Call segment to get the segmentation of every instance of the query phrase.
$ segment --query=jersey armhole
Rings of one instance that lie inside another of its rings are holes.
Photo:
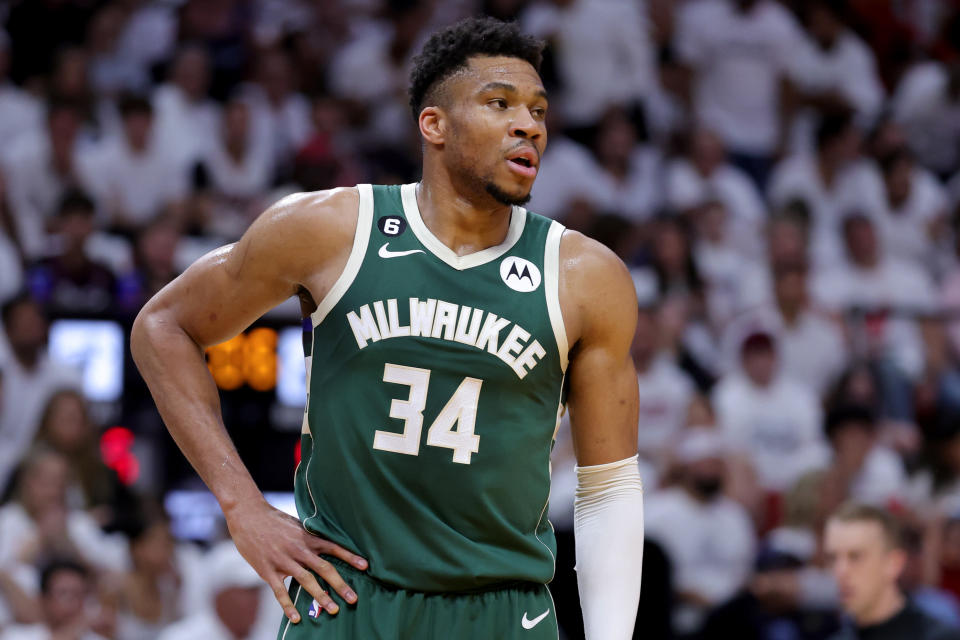
[[[566,331],[559,298],[559,255],[560,243],[565,227],[556,221],[552,221],[548,231],[545,245],[544,266],[544,284],[548,314],[550,319],[559,353],[561,369],[565,374],[568,364],[568,358],[569,350]]]
[[[357,224],[352,248],[347,262],[342,272],[330,290],[319,303],[316,310],[310,315],[314,329],[320,324],[340,300],[352,284],[362,265],[368,246],[374,206],[373,192],[371,184],[358,184],[357,188],[359,196],[359,204]]]

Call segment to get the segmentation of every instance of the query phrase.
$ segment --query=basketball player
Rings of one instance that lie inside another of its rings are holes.
[[[496,19],[470,19],[434,34],[415,61],[409,94],[423,143],[423,180],[402,187],[360,186],[289,196],[266,211],[239,241],[199,260],[144,307],[132,331],[132,352],[174,439],[218,499],[237,548],[273,589],[286,614],[279,639],[556,639],[559,631],[548,588],[554,572],[554,537],[547,516],[550,451],[561,407],[569,402],[579,474],[576,508],[578,577],[588,639],[630,639],[639,596],[642,546],[642,496],[636,456],[637,386],[629,349],[638,310],[632,280],[621,261],[598,243],[524,210],[546,145],[547,98],[538,73],[542,44]],[[204,363],[203,348],[234,336],[270,309],[295,293],[313,324],[312,341],[307,350],[308,394],[295,487],[300,522],[268,506],[241,462],[222,424],[216,389]]]

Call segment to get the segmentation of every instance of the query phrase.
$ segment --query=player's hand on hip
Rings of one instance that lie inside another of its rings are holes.
[[[368,565],[365,559],[331,542],[309,533],[302,526],[299,520],[273,507],[264,501],[254,506],[245,505],[225,514],[228,529],[240,553],[269,585],[289,620],[298,624],[300,617],[282,581],[290,575],[330,614],[337,614],[338,606],[320,585],[311,570],[321,577],[349,604],[357,601],[356,593],[346,584],[332,564],[323,559],[320,554],[336,557],[363,571]]]

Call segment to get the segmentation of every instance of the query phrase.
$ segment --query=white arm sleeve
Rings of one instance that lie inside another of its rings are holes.
[[[630,458],[602,465],[576,467],[577,487],[574,506],[576,553],[576,567],[586,640],[628,640],[632,637],[640,594],[644,532],[642,484],[638,466],[638,455]]]

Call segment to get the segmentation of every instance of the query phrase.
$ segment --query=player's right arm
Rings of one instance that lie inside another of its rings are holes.
[[[298,520],[268,505],[240,458],[223,424],[217,389],[205,363],[204,348],[232,338],[273,307],[295,294],[312,303],[323,298],[346,264],[353,243],[359,201],[356,189],[339,189],[326,192],[299,194],[283,199],[261,215],[238,242],[208,253],[153,297],[138,314],[131,333],[131,350],[136,364],[148,386],[170,434],[222,506],[229,530],[240,552],[273,590],[288,618],[297,623],[300,618],[283,585],[284,576],[293,576],[330,614],[338,609],[307,569],[313,569],[350,603],[357,597],[320,553],[335,556],[362,570],[368,566],[363,558],[305,531]]]

